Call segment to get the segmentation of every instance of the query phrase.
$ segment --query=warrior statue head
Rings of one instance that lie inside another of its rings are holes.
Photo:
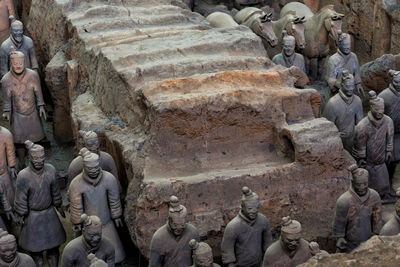
[[[82,230],[83,242],[88,246],[93,249],[97,249],[100,244],[102,237],[102,223],[98,216],[89,216],[85,214],[82,214],[81,217]]]
[[[6,231],[1,228],[0,229],[0,259],[6,263],[11,263],[15,258],[17,254],[17,242],[15,237]]]
[[[43,169],[45,160],[45,153],[44,149],[41,145],[35,144],[29,140],[25,141],[25,143],[26,148],[29,152],[29,158],[31,165],[35,170],[39,170]]]
[[[302,228],[300,223],[296,220],[292,220],[289,216],[282,218],[281,227],[281,241],[285,247],[288,251],[296,251],[300,243],[301,236],[301,232]]]
[[[352,97],[354,93],[355,85],[354,77],[353,76],[348,70],[344,69],[339,77],[340,79],[340,90],[344,95],[348,97]]]
[[[391,81],[391,85],[395,90],[400,91],[400,71],[393,70],[389,70],[389,77]]]
[[[193,252],[192,254],[194,265],[196,267],[212,267],[213,265],[213,256],[211,247],[206,243],[202,242],[198,242],[194,239],[190,240],[189,245]]]
[[[292,56],[295,52],[296,40],[294,39],[296,38],[291,35],[288,35],[285,29],[282,31],[283,43],[283,52],[284,56],[288,57]]]
[[[12,20],[11,27],[11,36],[14,41],[19,44],[20,43],[23,41],[23,23],[20,21],[13,18],[15,17],[11,16],[10,17],[11,22]]]
[[[96,154],[91,152],[86,148],[82,148],[79,153],[79,154],[83,159],[83,168],[84,172],[88,177],[92,179],[96,179],[99,175],[101,171],[99,156]]]
[[[98,154],[99,150],[99,142],[97,133],[93,131],[86,131],[80,130],[79,132],[81,136],[83,139],[85,147],[91,152],[94,153]]]
[[[342,33],[340,30],[338,33],[338,45],[340,52],[344,54],[345,55],[349,55],[351,52],[351,40],[350,35],[346,33]]]
[[[242,188],[241,213],[250,220],[254,220],[257,218],[259,207],[259,198],[257,194],[247,187],[246,186]]]
[[[182,234],[186,227],[186,221],[187,211],[185,207],[179,203],[179,199],[175,196],[171,196],[170,199],[169,208],[168,221],[168,225],[172,232],[175,236],[179,236]]]
[[[18,75],[22,74],[24,72],[25,68],[25,58],[24,53],[23,53],[19,51],[15,51],[15,49],[12,45],[10,48],[10,56],[11,68],[14,73]]]
[[[375,92],[376,91],[370,91],[369,94],[369,102],[371,113],[376,120],[379,120],[383,118],[384,114],[384,99],[377,96]]]
[[[352,175],[352,187],[354,191],[357,195],[362,196],[366,195],[368,191],[368,181],[369,175],[367,170],[362,168],[358,168],[358,167],[355,163],[348,168]]]

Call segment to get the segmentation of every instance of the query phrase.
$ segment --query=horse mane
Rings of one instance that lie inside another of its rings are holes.
[[[327,10],[333,10],[334,12],[334,5],[330,4],[331,5],[327,5],[322,8],[318,11],[316,15],[323,12]]]
[[[288,14],[295,15],[296,15],[296,11],[292,10],[290,11],[288,11],[285,15],[284,17],[288,15]]]

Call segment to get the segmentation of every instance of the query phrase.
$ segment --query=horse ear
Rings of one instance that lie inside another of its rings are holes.
[[[292,10],[288,12],[287,13],[287,14],[296,15],[296,11]]]
[[[301,19],[301,23],[305,23],[306,21],[306,17],[304,15]]]
[[[264,23],[271,21],[272,13],[268,13],[270,14],[265,14],[261,16],[260,15],[260,20],[263,24]]]
[[[267,16],[268,18],[272,18],[273,15],[272,12],[268,13]]]
[[[342,19],[346,16],[344,14],[338,13],[339,18]]]

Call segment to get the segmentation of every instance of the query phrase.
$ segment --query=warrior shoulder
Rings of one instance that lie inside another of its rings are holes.
[[[352,195],[348,192],[350,191],[347,191],[341,195],[337,200],[336,203],[336,207],[339,208],[346,208],[348,207],[350,202],[352,198]]]
[[[380,204],[381,200],[381,199],[378,192],[375,190],[371,188],[369,188],[370,194],[370,198],[375,201],[378,201]]]

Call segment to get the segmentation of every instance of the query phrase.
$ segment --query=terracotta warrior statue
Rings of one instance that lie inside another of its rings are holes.
[[[206,243],[202,242],[199,242],[194,239],[192,239],[189,243],[189,245],[193,252],[193,262],[194,264],[190,267],[219,267],[221,266],[213,262],[213,255],[211,247]]]
[[[0,43],[2,43],[9,37],[10,33],[10,16],[15,17],[15,11],[14,7],[13,0],[0,0]]]
[[[29,166],[19,172],[17,179],[16,195],[14,207],[17,215],[22,226],[19,241],[20,247],[29,252],[38,267],[44,266],[43,254],[46,250],[47,261],[50,267],[57,267],[59,258],[59,246],[63,244],[66,239],[66,234],[55,210],[56,209],[64,219],[66,217],[62,208],[62,200],[58,181],[56,177],[56,170],[52,165],[45,163],[45,155],[44,148],[27,140],[25,143],[29,153]]]
[[[99,141],[98,137],[96,133],[92,131],[82,131],[78,131],[82,137],[84,142],[84,146],[91,152],[96,154],[99,156],[100,164],[101,169],[105,171],[110,172],[118,181],[118,174],[116,166],[114,161],[112,157],[109,153],[99,150]],[[83,171],[83,160],[81,156],[77,156],[71,163],[68,170],[68,184],[79,174]]]
[[[16,162],[15,151],[13,137],[10,131],[5,128],[0,126],[0,184],[4,185],[9,203],[13,206],[14,202],[14,187],[11,180],[9,173],[9,168],[11,173],[11,177],[15,180],[17,176],[17,172],[15,168]]]
[[[390,187],[388,171],[385,163],[391,161],[393,146],[393,131],[394,133],[393,121],[386,115],[384,115],[384,100],[376,95],[375,91],[370,91],[369,96],[370,112],[368,112],[368,116],[362,119],[355,128],[354,137],[353,157],[357,160],[359,166],[369,171],[369,187],[377,191],[381,197],[383,202],[394,202],[393,198],[390,194]]]
[[[317,259],[321,259],[330,255],[329,254],[327,251],[323,250],[321,250],[318,243],[316,242],[310,242],[309,245],[310,250],[312,257],[316,257]]]
[[[175,196],[171,196],[169,206],[168,219],[167,223],[157,230],[154,234],[151,241],[149,256],[149,267],[186,267],[192,265],[192,250],[189,244],[190,240],[194,239],[199,243],[199,235],[197,229],[192,225],[186,222],[187,211],[185,207],[179,203],[179,199]]]
[[[380,235],[385,236],[391,236],[396,235],[400,233],[400,190],[398,189],[396,193],[395,211],[391,219],[385,223],[380,232]]]
[[[354,164],[348,168],[352,174],[352,181],[349,190],[341,195],[338,199],[336,203],[333,226],[333,236],[338,238],[336,244],[338,252],[350,252],[360,245],[364,241],[368,240],[371,236],[380,232],[382,223],[381,214],[382,207],[379,195],[375,190],[368,188],[368,171],[358,167]]]
[[[301,225],[298,221],[292,220],[289,216],[282,218],[281,229],[281,234],[280,239],[276,241],[266,250],[262,266],[264,267],[271,266],[296,266],[301,264],[307,261],[312,255],[310,250],[309,243],[301,237]]]
[[[89,216],[83,213],[81,217],[82,229],[82,235],[70,241],[64,249],[62,257],[62,267],[89,267],[91,262],[88,258],[89,254],[91,254],[99,259],[104,260],[108,265],[105,266],[115,266],[115,252],[114,247],[108,239],[102,236],[102,223],[98,216]]]
[[[330,56],[326,63],[324,71],[324,78],[328,84],[332,95],[336,94],[340,88],[340,76],[344,69],[354,76],[355,89],[355,93],[364,99],[364,91],[362,87],[362,83],[360,73],[360,68],[359,63],[357,57],[355,53],[351,52],[351,39],[349,34],[339,32],[338,43],[338,52]]]
[[[238,215],[229,222],[226,226],[221,246],[222,263],[229,267],[233,266],[242,267],[258,267],[261,265],[264,253],[272,242],[272,236],[266,217],[258,212],[259,208],[259,199],[258,195],[247,187],[243,187],[242,190],[241,209]]]
[[[90,253],[87,258],[88,258],[88,259],[90,263],[90,267],[108,267],[109,265],[105,262],[102,260],[97,258],[94,254]]]
[[[107,238],[113,245],[115,249],[115,262],[120,263],[125,257],[125,252],[117,231],[115,227],[122,227],[122,209],[120,199],[120,195],[116,178],[110,173],[101,169],[99,155],[91,152],[86,148],[81,148],[80,153],[83,160],[83,172],[73,179],[69,187],[69,192],[71,221],[73,225],[73,229],[77,237],[81,231],[81,216],[84,212],[88,215],[93,215],[98,216],[103,224],[102,230],[103,236]]]
[[[35,51],[32,39],[28,37],[23,34],[23,23],[18,20],[14,20],[11,24],[11,35],[1,44],[0,53],[0,64],[1,76],[4,76],[10,69],[10,64],[9,60],[10,52],[10,47],[13,46],[16,51],[22,52],[25,56],[25,67],[37,71],[38,69],[38,63],[35,55]]]
[[[18,168],[21,169],[25,166],[25,149],[23,145],[26,140],[37,142],[45,138],[44,132],[40,117],[46,119],[45,105],[41,89],[39,76],[36,72],[25,67],[25,57],[23,53],[16,51],[11,47],[10,57],[11,65],[11,70],[3,76],[1,82],[3,93],[4,109],[3,118],[10,122],[11,130],[17,149],[17,153],[19,160]]]
[[[17,252],[18,245],[15,237],[4,230],[0,228],[0,266],[9,267],[36,267],[36,265],[32,258],[28,255],[23,253]]]
[[[379,95],[380,98],[384,99],[385,110],[384,113],[392,119],[394,126],[393,149],[392,157],[391,161],[387,163],[387,167],[389,175],[390,185],[392,186],[392,181],[394,174],[396,166],[400,160],[400,71],[390,70],[389,75],[391,82],[388,88],[382,91]],[[391,186],[390,188],[392,196],[394,195],[394,191]]]
[[[341,76],[341,84],[340,88],[339,93],[330,98],[324,109],[322,116],[333,122],[339,130],[339,133],[343,143],[343,147],[351,154],[353,146],[354,129],[357,124],[362,120],[363,116],[363,109],[361,100],[358,96],[354,95],[354,87],[355,87],[353,75],[346,70],[344,70]]]
[[[306,72],[305,63],[303,55],[299,54],[295,52],[296,42],[295,37],[287,34],[286,30],[285,29],[282,33],[283,39],[283,46],[282,51],[281,53],[274,56],[272,60],[275,64],[278,64],[283,66],[289,68],[292,66],[296,66],[297,67],[305,74]]]

